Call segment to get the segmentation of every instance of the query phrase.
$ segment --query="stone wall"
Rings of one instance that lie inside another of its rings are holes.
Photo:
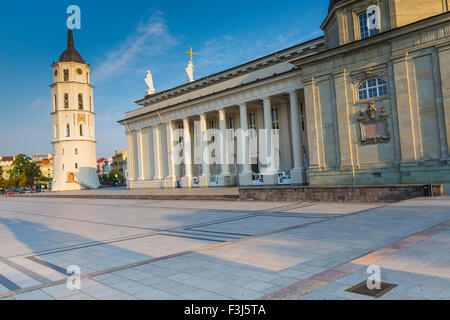
[[[318,187],[297,186],[275,187],[252,187],[239,189],[240,200],[275,201],[310,201],[333,202],[395,202],[423,196],[430,196],[430,185],[385,185],[383,186],[340,186]],[[444,185],[432,185],[432,196],[442,196],[444,193]]]
[[[302,81],[304,88],[308,138],[310,184],[315,186],[338,185],[407,184],[450,183],[450,141],[449,74],[446,67],[449,63],[450,53],[450,25],[447,14],[379,34],[375,37],[352,43],[294,62],[302,71]],[[387,81],[386,93],[371,99],[359,99],[358,87],[371,77]],[[379,134],[378,139],[365,139],[362,134],[369,108],[376,111],[370,121],[383,123],[384,134]]]

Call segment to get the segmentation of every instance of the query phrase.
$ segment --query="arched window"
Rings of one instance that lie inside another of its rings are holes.
[[[54,98],[54,111],[56,111],[58,107],[57,102],[57,96],[55,93]]]
[[[79,149],[75,148],[75,155],[78,155],[78,150]]]
[[[78,95],[78,106],[80,110],[83,110],[83,96],[80,92]]]
[[[67,109],[69,108],[69,97],[68,93],[64,93],[64,108]]]
[[[75,169],[78,169],[78,165],[79,164],[75,163]]]
[[[70,137],[70,126],[68,123],[66,126],[66,137]]]
[[[358,94],[359,100],[362,100],[374,98],[387,95],[387,85],[386,81],[380,78],[371,78],[362,82],[360,86],[358,88]]]
[[[83,135],[83,124],[80,124],[79,128],[80,132],[80,136],[82,137]]]

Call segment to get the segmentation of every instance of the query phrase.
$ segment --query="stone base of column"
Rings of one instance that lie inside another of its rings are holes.
[[[233,186],[236,184],[235,180],[235,176],[230,174],[225,174],[227,175],[219,175],[218,184],[218,185],[222,187]]]
[[[155,189],[164,188],[164,183],[163,185],[162,180],[148,180],[146,181],[131,181],[129,187],[129,189]]]
[[[278,185],[278,178],[277,173],[270,173],[266,174],[263,174],[264,185],[267,186],[274,185]]]
[[[176,182],[176,178],[172,177],[167,177],[164,181],[164,188],[171,189],[176,188],[177,183]]]
[[[291,170],[291,185],[303,185],[305,182],[305,168],[295,168]]]
[[[253,184],[253,176],[251,172],[249,173],[240,173],[239,176],[239,185],[242,186],[252,186]]]
[[[200,187],[210,187],[211,185],[211,175],[201,175],[200,178]]]
[[[182,180],[182,188],[192,188],[192,177],[188,176],[183,176],[181,182]]]

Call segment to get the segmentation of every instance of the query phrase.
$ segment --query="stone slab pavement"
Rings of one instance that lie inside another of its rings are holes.
[[[351,299],[375,299],[344,291],[348,288],[368,278],[367,267],[374,264],[380,266],[382,280],[399,285],[379,299],[450,299],[450,197],[420,198],[389,205],[297,202],[293,203],[206,201],[147,201],[141,200],[0,198],[0,296],[4,299],[115,299]],[[80,290],[68,290],[66,268],[73,265],[80,267],[82,275]]]

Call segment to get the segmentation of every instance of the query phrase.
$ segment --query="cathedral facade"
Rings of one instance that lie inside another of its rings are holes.
[[[448,0],[331,0],[328,13],[321,27],[324,36],[166,91],[149,94],[137,102],[140,108],[126,113],[124,119],[119,122],[126,127],[128,147],[128,184],[130,188],[233,186],[290,184],[331,185],[426,183],[445,183],[450,181],[450,71],[448,67],[450,63],[450,17]],[[239,141],[219,144],[219,151],[237,150],[252,160],[248,163],[239,163],[235,158],[223,163],[209,161],[204,149],[215,142],[215,131],[222,136],[237,130],[254,129],[256,133]],[[275,150],[262,133],[258,133],[260,129],[274,130],[279,142]],[[262,147],[266,148],[276,165],[266,166],[257,159]]]

